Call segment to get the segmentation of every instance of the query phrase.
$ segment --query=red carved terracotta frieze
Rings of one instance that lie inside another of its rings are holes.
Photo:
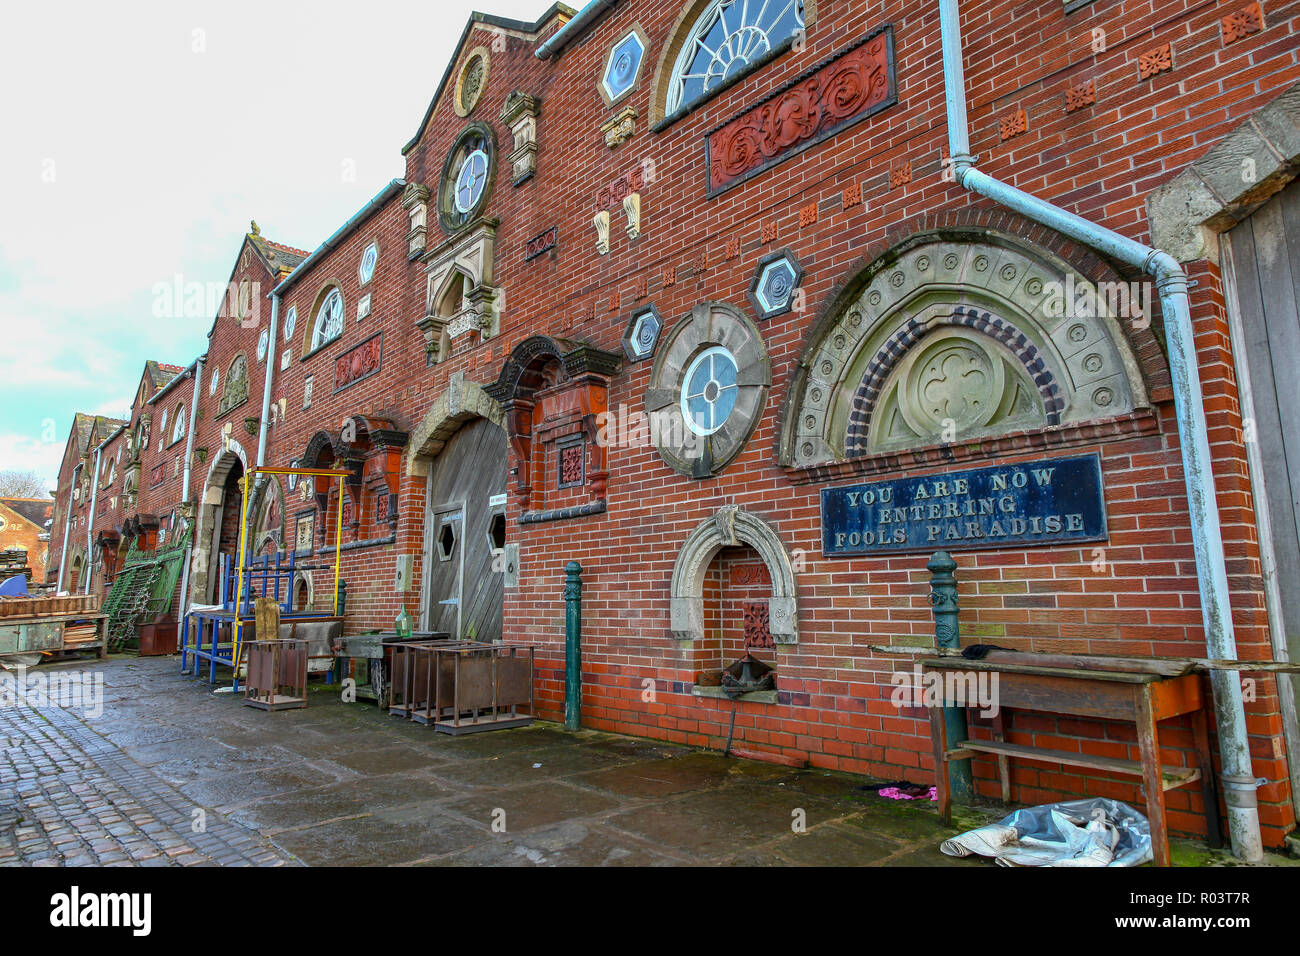
[[[886,25],[779,89],[743,113],[706,136],[708,194],[712,197],[779,163],[896,102],[892,27]]]
[[[382,332],[377,334],[339,356],[335,361],[335,376],[334,391],[337,392],[378,371],[380,367],[382,354]]]

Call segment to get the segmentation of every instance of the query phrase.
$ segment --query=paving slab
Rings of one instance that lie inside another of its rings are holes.
[[[610,866],[993,866],[988,860],[947,858],[937,849],[943,839],[1007,814],[999,805],[956,807],[952,825],[941,825],[932,802],[881,799],[860,776],[743,760],[676,745],[539,722],[528,728],[453,737],[387,714],[370,702],[344,702],[336,688],[311,684],[308,708],[268,715],[179,672],[177,659],[111,658],[107,661],[60,664],[59,668],[93,668],[105,674],[104,713],[95,719],[75,711],[0,709],[0,865],[235,865]],[[1176,842],[1175,861],[1187,865],[1225,865],[1224,855]]]

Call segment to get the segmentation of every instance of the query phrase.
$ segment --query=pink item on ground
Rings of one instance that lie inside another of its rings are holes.
[[[902,800],[923,799],[919,796],[913,796],[903,793],[896,787],[888,787],[878,790],[880,796],[892,799]],[[937,800],[937,796],[936,787],[931,786],[927,792],[927,796],[929,800],[933,801]]]

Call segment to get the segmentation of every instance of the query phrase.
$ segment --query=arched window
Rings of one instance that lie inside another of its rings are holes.
[[[685,38],[673,69],[667,92],[666,114],[670,116],[698,101],[767,57],[796,36],[804,27],[804,0],[713,0],[696,19]]]
[[[342,333],[344,325],[344,306],[340,291],[336,287],[326,295],[319,306],[314,322],[310,349],[313,351],[338,338]]]
[[[180,403],[175,409],[173,427],[170,440],[172,444],[178,442],[185,437],[187,426],[184,403]]]
[[[245,356],[241,353],[235,357],[228,369],[225,386],[223,391],[218,414],[223,414],[247,400],[248,396],[248,381],[247,362]]]

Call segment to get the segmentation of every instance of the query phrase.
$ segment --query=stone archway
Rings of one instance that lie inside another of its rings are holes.
[[[918,232],[881,253],[843,289],[810,335],[788,392],[779,441],[779,461],[784,467],[811,468],[855,458],[1101,422],[1118,422],[1150,411],[1148,386],[1134,341],[1149,342],[1152,305],[1141,282],[1094,281],[1050,249],[986,227]]]
[[[783,544],[772,527],[757,515],[733,505],[724,507],[701,523],[687,538],[679,551],[671,581],[671,628],[675,638],[681,641],[701,641],[704,635],[704,587],[708,569],[715,555],[725,547],[749,545],[759,554],[770,574],[772,595],[769,599],[769,628],[776,644],[794,644],[798,642],[797,595],[793,564]]]
[[[406,456],[406,475],[411,476],[427,476],[430,461],[440,453],[450,437],[466,422],[475,417],[484,418],[505,429],[505,415],[503,407],[478,384],[466,381],[462,371],[452,374],[447,388],[435,401],[410,435]]]
[[[217,537],[220,533],[222,508],[225,502],[225,488],[232,469],[239,466],[245,475],[249,466],[248,454],[237,440],[229,439],[219,454],[214,458],[206,476],[196,514],[190,577],[191,589],[189,597],[190,603],[209,603],[212,585],[216,580]]]

